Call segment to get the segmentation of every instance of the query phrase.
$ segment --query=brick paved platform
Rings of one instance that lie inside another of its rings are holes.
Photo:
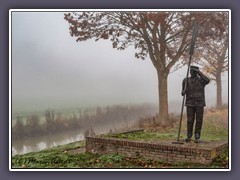
[[[86,137],[86,151],[88,152],[101,154],[114,153],[122,154],[128,157],[145,157],[150,159],[173,163],[178,162],[189,162],[205,164],[211,164],[214,159],[219,155],[220,155],[223,150],[228,147],[228,141],[201,141],[200,143],[196,144],[192,142],[188,143],[180,144],[173,144],[172,141],[152,141],[154,142],[148,141],[135,141],[112,138],[105,138],[96,136],[94,137]]]

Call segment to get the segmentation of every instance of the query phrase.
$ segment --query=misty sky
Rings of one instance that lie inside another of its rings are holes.
[[[112,48],[110,41],[106,40],[101,40],[97,42],[93,40],[77,43],[75,38],[71,37],[68,30],[69,25],[64,19],[64,12],[12,12],[12,105],[13,111],[20,111],[43,110],[49,108],[60,108],[97,106],[117,104],[158,103],[158,93],[157,74],[149,58],[143,61],[134,57],[135,51],[131,48],[121,51]],[[186,76],[186,67],[169,75],[168,88],[169,102],[182,100],[182,96],[180,95],[182,79]],[[216,90],[215,82],[211,82],[205,89],[207,106],[212,106],[215,104]],[[223,78],[223,99],[226,103],[228,97],[227,90],[228,86],[227,73]]]

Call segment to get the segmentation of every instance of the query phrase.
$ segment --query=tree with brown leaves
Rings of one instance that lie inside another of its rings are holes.
[[[177,69],[181,66],[188,55],[187,51],[189,48],[189,44],[191,40],[191,31],[192,33],[194,19],[198,20],[203,31],[199,34],[207,36],[212,33],[209,31],[205,32],[203,28],[208,28],[214,25],[213,21],[218,21],[214,18],[213,13],[207,12],[157,12],[131,12],[127,11],[117,12],[109,12],[77,12],[65,13],[65,19],[69,22],[69,26],[71,36],[76,37],[76,41],[85,41],[94,38],[96,42],[100,39],[107,39],[112,42],[112,46],[118,50],[123,50],[130,46],[134,46],[136,50],[135,56],[136,58],[145,59],[148,55],[157,71],[159,91],[159,117],[158,122],[163,121],[168,119],[168,85],[167,81],[169,73]]]

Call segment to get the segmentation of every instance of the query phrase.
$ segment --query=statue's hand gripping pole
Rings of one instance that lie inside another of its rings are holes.
[[[185,97],[187,88],[187,84],[189,72],[190,66],[192,59],[192,55],[193,57],[195,43],[197,35],[198,25],[197,21],[195,21],[194,24],[194,28],[191,41],[189,54],[190,56],[188,64],[187,74],[186,76],[186,80],[184,86],[184,90],[183,90],[184,92],[182,104],[181,108],[181,112],[179,124],[178,134],[177,138],[177,142],[172,142],[175,144],[183,144],[179,142],[181,129],[182,120],[184,105],[185,101]]]

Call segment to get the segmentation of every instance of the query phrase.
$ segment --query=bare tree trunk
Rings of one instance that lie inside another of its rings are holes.
[[[163,73],[158,71],[158,81],[159,103],[159,118],[157,123],[166,123],[168,119],[168,88],[167,81],[168,75],[167,73]]]
[[[217,97],[216,108],[219,109],[222,107],[222,91],[221,76],[221,72],[217,72],[216,80],[217,90]]]

